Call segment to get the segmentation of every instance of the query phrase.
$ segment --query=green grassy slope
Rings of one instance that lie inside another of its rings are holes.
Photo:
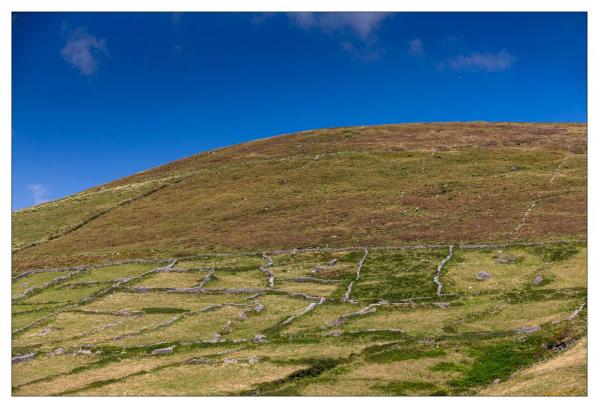
[[[448,123],[325,129],[265,139],[193,156],[58,200],[13,213],[12,342],[12,395],[586,395],[587,277],[586,219],[586,124]]]
[[[37,267],[79,264],[108,259],[192,254],[201,251],[231,250],[235,251],[320,246],[334,247],[442,243],[511,242],[586,238],[586,124],[447,123],[443,124],[420,124],[324,129],[260,140],[190,157],[101,186],[64,199],[16,212],[13,216],[14,271]]]
[[[365,259],[362,250],[289,252],[258,256],[202,256],[179,260],[171,270],[166,263],[101,266],[75,271],[39,272],[13,280],[13,296],[12,353],[19,360],[12,364],[12,382],[14,395],[472,395],[480,392],[496,395],[584,395],[586,391],[586,354],[578,351],[574,359],[566,349],[577,350],[586,336],[586,248],[582,243],[476,249],[454,247],[451,259],[444,266],[439,277],[444,289],[439,294],[433,279],[437,265],[447,254],[448,248],[424,249],[370,249]],[[271,286],[257,266],[271,258],[275,285]],[[491,277],[483,281],[475,279],[477,270],[486,270]],[[567,375],[560,382],[551,367]],[[357,269],[361,259],[365,260],[358,280]],[[544,281],[532,284],[539,273]]]

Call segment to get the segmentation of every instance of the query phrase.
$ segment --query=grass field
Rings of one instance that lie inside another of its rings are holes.
[[[20,395],[586,395],[587,314],[586,181],[586,126],[570,124],[450,123],[326,129],[261,140],[194,156],[56,201],[13,213],[12,330],[12,393]]]

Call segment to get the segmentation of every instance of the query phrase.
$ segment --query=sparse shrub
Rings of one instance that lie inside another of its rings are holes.
[[[561,245],[557,246],[544,246],[535,248],[535,252],[540,256],[544,262],[558,262],[566,260],[572,257],[579,252],[579,248],[572,245]]]

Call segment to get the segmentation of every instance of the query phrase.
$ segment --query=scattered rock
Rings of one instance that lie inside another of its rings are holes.
[[[256,364],[258,362],[258,358],[253,356],[248,358],[248,363],[251,364]]]
[[[254,308],[253,310],[258,313],[260,313],[264,308],[264,306],[262,304],[258,303],[257,304]]]
[[[261,343],[265,341],[266,337],[265,335],[261,334],[257,334],[253,337],[252,341],[255,343]]]
[[[124,278],[116,278],[111,281],[111,282],[118,283],[125,283],[131,280],[133,278],[131,277],[126,277]]]
[[[16,356],[11,358],[11,363],[14,364],[20,363],[28,360],[36,356],[37,353],[36,352],[32,352],[30,353]]]
[[[507,254],[501,253],[503,254],[498,255],[496,259],[496,263],[501,264],[509,264],[514,262],[518,260],[518,257],[513,255]]]
[[[156,349],[151,352],[151,354],[165,354],[172,353],[174,349],[175,346],[174,345],[169,347],[164,348]]]
[[[186,363],[189,364],[198,365],[211,364],[211,360],[205,357],[199,357],[197,358],[193,358]]]
[[[46,354],[50,356],[61,355],[65,353],[65,349],[63,348],[57,348],[52,351]]]
[[[481,281],[489,279],[491,277],[490,273],[489,273],[485,271],[479,271],[481,272],[477,272],[476,277],[477,280]]]
[[[540,330],[541,329],[540,326],[525,326],[516,329],[513,331],[520,333],[532,333]]]
[[[242,320],[242,321],[247,319],[247,315],[246,313],[242,311],[238,316],[239,319]]]
[[[331,336],[336,337],[341,336],[342,332],[341,330],[333,330],[322,334],[322,336]]]
[[[54,329],[50,327],[47,327],[43,329],[35,336],[45,336],[55,331],[54,330]]]
[[[320,268],[319,268],[315,266],[311,268],[311,273],[316,273],[320,272]]]
[[[223,358],[223,363],[227,365],[228,364],[236,364],[238,363],[238,359],[232,358],[225,358],[224,360]]]
[[[214,343],[220,342],[223,341],[222,338],[222,336],[218,333],[214,333],[211,339],[211,342]]]
[[[129,311],[123,310],[124,311],[119,311],[115,313],[118,316],[123,316],[128,317],[126,316],[130,316],[133,314]]]
[[[146,293],[150,292],[150,290],[149,288],[141,287],[135,287],[131,289],[131,290],[138,293]]]
[[[497,378],[493,381],[493,385],[494,385],[498,384],[501,380],[498,378]]]
[[[91,355],[92,353],[92,351],[87,349],[78,349],[80,350],[76,350],[75,353],[76,354]]]
[[[543,281],[543,277],[539,274],[537,274],[533,280],[533,285],[538,285],[542,283]]]
[[[438,307],[444,309],[450,306],[450,303],[448,302],[434,302],[433,305]]]
[[[335,264],[339,261],[336,258],[334,259],[333,259],[326,264],[330,266],[336,265]]]

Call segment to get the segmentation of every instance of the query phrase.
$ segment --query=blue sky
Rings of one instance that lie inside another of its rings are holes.
[[[587,121],[586,13],[295,13],[17,13],[13,15],[13,124],[13,210],[67,195],[198,152],[271,135],[325,127],[427,121]]]

